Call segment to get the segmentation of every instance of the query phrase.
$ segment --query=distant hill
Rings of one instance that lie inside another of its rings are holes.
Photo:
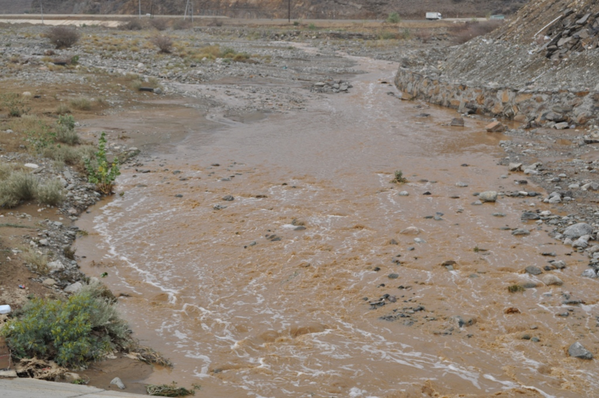
[[[481,17],[491,14],[512,14],[529,1],[526,0],[189,0],[193,4],[194,14],[209,15],[225,15],[231,17],[262,18],[287,18],[288,5],[291,4],[291,15],[292,19],[323,18],[355,19],[378,18],[386,18],[390,13],[397,12],[401,18],[415,18],[422,19],[427,11],[441,12],[445,17],[466,17],[474,16]],[[187,0],[43,0],[44,13],[89,14],[138,14],[139,1],[141,1],[142,13],[174,15],[184,13]],[[0,0],[0,13],[21,13],[25,11],[39,14],[39,0]]]

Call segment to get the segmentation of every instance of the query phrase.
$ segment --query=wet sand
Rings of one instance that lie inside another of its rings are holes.
[[[586,265],[581,256],[549,238],[543,227],[519,221],[523,210],[548,209],[538,198],[499,198],[497,202],[474,206],[474,192],[523,190],[503,166],[498,166],[500,135],[483,132],[485,121],[467,119],[465,128],[447,127],[456,112],[400,100],[387,94],[396,90],[382,81],[391,81],[397,65],[389,62],[354,59],[367,73],[353,77],[350,94],[329,95],[307,102],[306,109],[243,118],[208,109],[203,113],[183,104],[175,111],[177,124],[155,110],[141,111],[135,118],[89,121],[89,129],[105,126],[132,126],[151,115],[157,120],[144,131],[156,130],[153,139],[140,132],[139,143],[148,144],[152,155],[123,171],[115,196],[97,206],[77,224],[90,235],[77,241],[77,253],[95,261],[82,261],[82,269],[92,277],[107,272],[106,282],[118,297],[122,292],[121,309],[139,339],[171,358],[176,367],[171,371],[156,371],[146,380],[151,383],[202,384],[204,393],[214,397],[403,396],[429,394],[484,396],[502,393],[508,396],[589,396],[598,389],[593,362],[567,358],[566,347],[577,339],[593,352],[597,351],[595,309],[597,294],[592,281],[578,277]],[[553,259],[565,260],[567,269],[552,272],[565,282],[563,286],[545,286],[538,277],[522,273],[527,265],[543,266]],[[508,293],[507,286],[526,283],[538,285],[518,293]],[[402,170],[408,183],[398,185],[391,182],[395,170]],[[564,297],[584,298],[586,304],[571,306],[562,304]],[[529,236],[512,236],[514,227],[530,229]],[[529,184],[526,191],[541,190]]]

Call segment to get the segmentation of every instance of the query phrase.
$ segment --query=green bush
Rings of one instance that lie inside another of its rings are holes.
[[[34,175],[23,172],[13,172],[0,186],[0,206],[11,207],[15,207],[23,200],[25,201],[35,199],[39,185],[39,181]]]
[[[55,26],[50,28],[46,33],[46,36],[53,45],[58,49],[69,48],[78,42],[80,38],[80,34],[75,28],[66,26]]]
[[[95,160],[89,157],[85,159],[85,167],[88,174],[88,181],[96,185],[99,191],[105,194],[110,194],[117,176],[120,175],[119,164],[117,157],[111,162],[108,161],[106,154],[106,135],[103,131],[99,140],[98,150],[95,155]]]
[[[64,116],[60,115],[56,127],[56,140],[60,142],[65,143],[70,145],[74,145],[79,143],[79,137],[75,129],[75,120],[72,115],[68,115]]]
[[[59,204],[64,201],[65,197],[64,190],[62,184],[59,180],[55,179],[48,182],[38,187],[37,195],[37,199],[39,203],[47,205],[55,206]]]
[[[400,22],[400,17],[398,13],[396,12],[389,14],[387,19],[386,22],[395,24]]]
[[[126,323],[118,316],[115,306],[95,292],[94,287],[85,289],[65,301],[42,299],[34,299],[26,304],[17,318],[8,322],[1,331],[16,358],[29,358],[34,357],[51,360],[64,367],[85,367],[91,362],[99,359],[114,349],[128,347],[131,341]]]

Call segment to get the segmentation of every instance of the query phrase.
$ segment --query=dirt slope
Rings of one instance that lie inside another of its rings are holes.
[[[467,16],[484,16],[488,14],[512,14],[528,1],[524,0],[296,0],[291,2],[291,14],[293,18],[386,18],[389,13],[396,12],[403,18],[423,18],[426,11],[442,12],[446,17]],[[230,17],[265,18],[286,18],[288,11],[288,0],[191,0],[195,14],[212,15],[226,15]],[[102,1],[54,0],[44,0],[44,8],[47,13],[137,14],[139,9],[139,0],[106,0]],[[180,0],[141,0],[142,13],[163,14],[183,14],[188,1]],[[1,8],[10,12],[23,12],[16,9],[18,4],[28,4],[34,12],[39,12],[37,3],[30,0],[0,0],[0,4],[10,4],[14,11],[6,7]]]

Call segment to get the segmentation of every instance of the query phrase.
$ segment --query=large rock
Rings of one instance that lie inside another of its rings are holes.
[[[559,286],[563,285],[563,281],[561,279],[554,275],[550,274],[543,276],[542,280],[545,285],[550,286],[552,285]]]
[[[478,195],[478,199],[483,202],[496,202],[498,194],[496,191],[484,191],[486,192],[482,192]]]
[[[505,126],[501,123],[497,121],[494,121],[486,126],[485,128],[487,132],[502,132],[505,130]]]
[[[563,234],[566,238],[575,239],[585,235],[591,235],[593,231],[593,227],[591,225],[584,223],[577,223],[566,228]]]
[[[593,359],[593,357],[592,353],[585,348],[581,343],[577,342],[575,342],[570,346],[568,350],[568,354],[572,357],[589,360]]]
[[[401,234],[408,235],[417,235],[421,232],[420,231],[417,227],[413,226],[410,226],[410,227],[403,229],[405,230],[400,231]]]

